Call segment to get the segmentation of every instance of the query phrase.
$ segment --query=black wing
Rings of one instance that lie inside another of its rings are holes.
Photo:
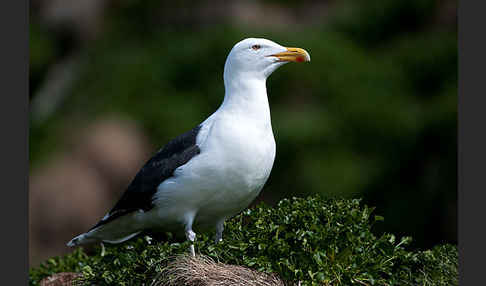
[[[195,128],[187,132],[180,135],[172,140],[153,156],[142,168],[136,175],[121,198],[105,218],[98,222],[92,229],[109,222],[119,217],[134,211],[142,210],[147,211],[153,208],[152,196],[155,194],[160,183],[172,176],[175,169],[185,164],[192,158],[201,152],[196,143],[196,138],[201,128],[200,125]]]

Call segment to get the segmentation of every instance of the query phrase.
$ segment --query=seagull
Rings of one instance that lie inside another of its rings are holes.
[[[234,45],[227,58],[224,67],[224,81],[225,93],[223,102],[215,112],[199,125],[173,139],[157,152],[138,172],[114,207],[93,227],[87,232],[77,236],[66,244],[71,247],[91,243],[121,243],[134,237],[145,230],[160,230],[183,234],[191,242],[190,253],[195,257],[194,244],[196,234],[192,228],[204,230],[216,229],[215,242],[221,241],[225,221],[245,209],[259,194],[270,174],[276,153],[276,146],[271,124],[271,119],[266,87],[266,79],[279,67],[290,62],[310,62],[309,53],[301,48],[284,47],[270,40],[259,38],[247,38]]]

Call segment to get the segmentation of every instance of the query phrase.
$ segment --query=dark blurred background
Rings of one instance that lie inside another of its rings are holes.
[[[384,231],[414,237],[413,248],[422,249],[443,242],[457,243],[457,1],[442,0],[238,1],[32,0],[30,10],[30,226],[30,265],[34,266],[48,257],[68,252],[65,242],[94,225],[115,202],[136,172],[151,155],[173,137],[194,127],[217,109],[224,96],[222,76],[225,58],[234,44],[245,37],[265,37],[283,45],[302,47],[309,51],[312,61],[308,64],[288,64],[274,73],[267,83],[278,153],[271,176],[258,199],[273,204],[281,198],[319,193],[325,196],[360,197],[386,220],[375,227],[378,234]]]

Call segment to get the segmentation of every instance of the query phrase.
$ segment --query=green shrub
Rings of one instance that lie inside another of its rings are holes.
[[[374,235],[371,230],[373,225],[384,218],[372,214],[373,208],[360,205],[360,200],[328,199],[316,197],[284,199],[274,208],[261,204],[255,208],[249,209],[226,223],[223,242],[217,244],[213,243],[211,234],[199,234],[196,243],[196,251],[225,263],[246,266],[261,271],[278,273],[283,280],[291,282],[302,281],[304,285],[457,285],[458,252],[456,246],[448,245],[438,246],[426,251],[412,251],[405,249],[412,239],[408,237],[398,238],[391,234]],[[65,256],[50,259],[40,266],[30,271],[30,285],[37,285],[42,278],[54,273],[67,271],[82,272],[88,285],[139,285],[150,282],[174,256],[187,252],[188,243],[166,242],[155,243],[149,236],[143,236],[120,245],[106,245],[105,256],[100,256],[101,248],[97,247],[95,256],[87,256],[80,247],[72,253]]]

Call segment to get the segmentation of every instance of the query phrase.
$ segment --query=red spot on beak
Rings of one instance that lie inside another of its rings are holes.
[[[299,62],[304,62],[305,61],[304,57],[297,57],[296,61]]]

